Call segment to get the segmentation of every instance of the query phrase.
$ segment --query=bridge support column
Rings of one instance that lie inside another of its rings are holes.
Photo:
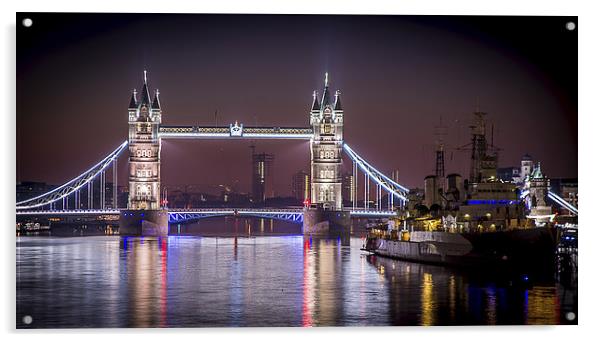
[[[326,210],[319,208],[306,208],[303,213],[303,231],[304,235],[331,237],[345,235],[349,235],[351,222],[350,211],[336,210]]]
[[[129,236],[167,236],[169,231],[169,214],[167,210],[122,210],[120,213],[119,230],[120,235]]]

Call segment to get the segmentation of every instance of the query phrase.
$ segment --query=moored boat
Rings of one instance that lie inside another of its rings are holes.
[[[410,261],[466,267],[470,268],[495,266],[517,271],[532,269],[546,270],[553,269],[558,238],[558,229],[553,226],[512,229],[502,231],[470,232],[420,231],[386,231],[383,226],[371,230],[365,241],[364,250],[380,256],[391,257]]]

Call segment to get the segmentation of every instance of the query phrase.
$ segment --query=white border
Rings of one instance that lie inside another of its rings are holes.
[[[547,341],[586,339],[597,339],[598,312],[602,309],[600,291],[600,248],[602,227],[595,206],[599,197],[594,195],[600,188],[600,133],[602,110],[601,91],[602,77],[600,64],[602,60],[601,42],[600,8],[596,1],[557,0],[539,1],[510,0],[498,1],[455,0],[451,1],[399,1],[394,4],[389,1],[308,0],[295,3],[273,0],[196,2],[176,0],[155,2],[134,0],[126,1],[108,0],[95,2],[30,0],[30,1],[2,1],[3,36],[1,62],[3,79],[0,102],[3,106],[2,140],[3,159],[13,161],[1,169],[3,190],[0,204],[6,234],[3,240],[5,275],[2,279],[3,308],[2,313],[2,332],[6,340],[37,341],[105,340],[108,334],[119,334],[126,338],[133,338],[133,334],[145,333],[148,340],[164,340],[167,334],[178,334],[174,338],[208,339],[230,337],[239,339],[267,341],[328,339],[373,341],[380,340],[400,340],[441,341],[445,340],[480,341],[538,340]],[[14,332],[15,294],[14,274],[15,270],[14,237],[12,227],[14,223],[15,141],[15,11],[160,12],[242,13],[417,14],[522,15],[578,15],[579,57],[579,162],[581,225],[580,286],[579,327],[446,327],[424,328],[414,327],[394,328],[256,329],[123,329],[55,331],[42,330],[30,332]]]

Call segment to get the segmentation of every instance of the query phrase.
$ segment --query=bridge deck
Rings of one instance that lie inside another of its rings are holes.
[[[189,139],[192,138],[199,139],[222,138],[273,139],[301,139],[305,140],[309,139],[313,136],[313,132],[312,128],[302,127],[245,127],[241,126],[219,127],[187,126],[166,126],[162,125],[159,129],[159,134],[161,138]]]

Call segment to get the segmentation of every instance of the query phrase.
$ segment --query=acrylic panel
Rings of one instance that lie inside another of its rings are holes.
[[[17,13],[16,104],[17,141],[16,204],[16,328],[262,327],[489,325],[577,325],[577,259],[578,215],[577,147],[577,17],[479,16]]]

